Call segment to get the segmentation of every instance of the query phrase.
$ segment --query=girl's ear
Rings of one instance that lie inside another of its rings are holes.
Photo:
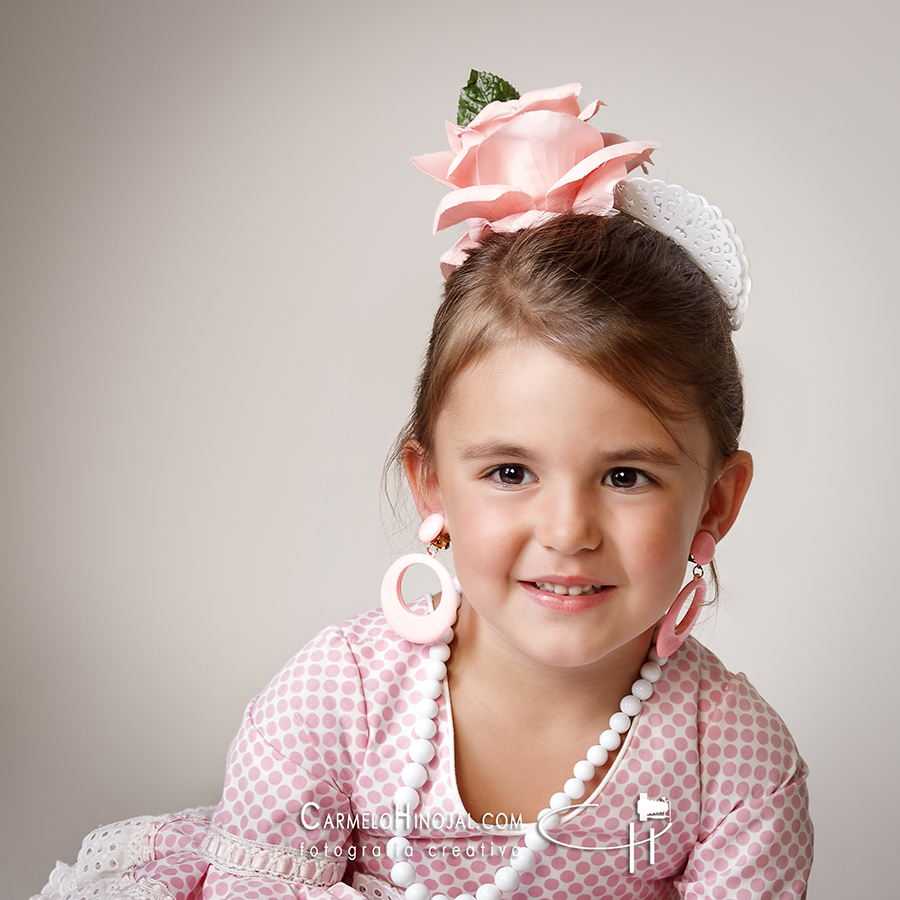
[[[426,456],[421,444],[414,440],[410,440],[404,446],[402,452],[402,462],[405,474],[413,496],[416,507],[422,519],[432,514],[444,512],[442,501],[436,475],[432,466]]]
[[[717,542],[723,538],[731,528],[739,513],[752,479],[753,471],[752,455],[740,449],[725,461],[711,489],[706,511],[700,523],[700,529],[710,532]]]

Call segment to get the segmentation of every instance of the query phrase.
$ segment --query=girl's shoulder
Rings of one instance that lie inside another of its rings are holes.
[[[382,609],[378,607],[357,614],[340,623],[328,626],[318,633],[296,656],[314,655],[318,658],[322,650],[339,647],[359,658],[361,662],[378,658],[394,661],[404,661],[421,658],[421,647],[399,636],[387,621]],[[424,598],[408,603],[413,612],[420,608],[424,611],[430,604],[428,598]]]
[[[734,708],[747,713],[752,709],[756,711],[767,710],[771,715],[778,716],[743,672],[734,673],[729,670],[714,652],[691,636],[666,665],[663,680],[673,694],[686,694],[694,697],[697,704],[698,719],[704,720],[729,708]]]
[[[422,649],[397,635],[378,608],[358,614],[341,623],[324,628],[291,658],[271,681],[261,696],[276,697],[310,693],[348,696],[357,693],[368,693],[379,687],[389,687],[390,683],[413,677],[423,664]],[[413,610],[418,603],[424,606],[426,599],[409,604]]]
[[[731,673],[715,654],[694,638],[690,638],[668,662],[657,686],[658,702],[649,721],[669,733],[674,723],[678,731],[693,732],[704,770],[734,775],[751,767],[766,781],[774,784],[805,777],[806,768],[792,735],[781,717],[743,673]]]

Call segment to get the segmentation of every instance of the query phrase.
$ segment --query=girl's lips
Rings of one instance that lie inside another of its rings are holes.
[[[615,586],[594,584],[575,578],[566,578],[552,577],[535,581],[519,581],[520,586],[527,594],[542,607],[558,612],[575,613],[596,607],[609,599]],[[576,588],[590,589],[587,594],[583,589],[580,593],[570,594],[561,594],[554,590],[547,590],[551,586],[559,585],[566,588]]]

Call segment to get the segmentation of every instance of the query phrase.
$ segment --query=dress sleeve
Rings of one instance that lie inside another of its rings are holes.
[[[731,900],[796,900],[804,897],[813,855],[813,831],[808,811],[807,770],[784,723],[742,675],[738,675],[708,702],[699,719],[702,754],[702,806],[698,840],[676,885],[680,896],[689,900],[704,898],[727,898]]]
[[[297,900],[337,897],[346,900],[362,896],[343,882],[351,831],[343,824],[351,819],[350,799],[368,742],[366,711],[358,662],[340,628],[328,628],[292,659],[247,709],[242,726],[230,749],[223,797],[199,848],[200,856],[209,863],[202,890],[202,900]],[[318,815],[318,810],[327,810],[331,816]]]

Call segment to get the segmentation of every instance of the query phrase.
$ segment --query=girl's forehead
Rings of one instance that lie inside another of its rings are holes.
[[[641,417],[650,411],[602,376],[547,346],[533,342],[512,342],[495,347],[458,373],[448,393],[441,418],[461,417],[468,422],[488,424],[492,421],[507,424],[525,420],[526,414],[533,414],[537,418],[552,415],[565,408],[580,407],[582,412],[605,409],[612,411],[615,407]]]
[[[449,391],[437,424],[437,441],[506,440],[538,445],[553,436],[580,445],[590,443],[610,446],[653,445],[704,460],[710,457],[711,443],[707,427],[697,416],[674,422],[662,422],[648,407],[606,378],[548,346],[535,342],[514,342],[495,347],[458,374]]]

